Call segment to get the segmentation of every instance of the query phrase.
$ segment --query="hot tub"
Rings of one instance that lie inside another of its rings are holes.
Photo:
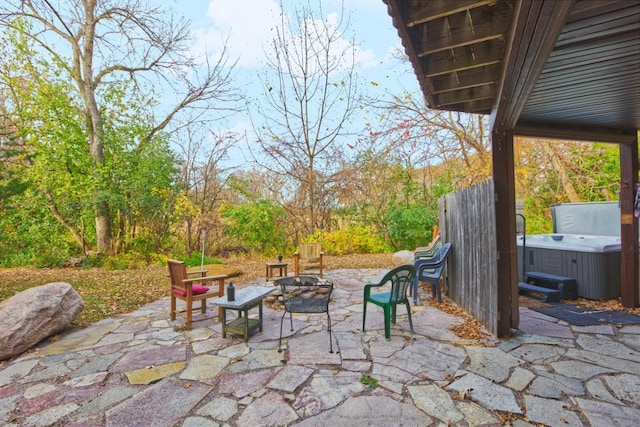
[[[578,296],[590,299],[605,300],[620,297],[621,242],[620,237],[614,236],[583,235],[571,234],[541,234],[526,236],[524,263],[522,249],[524,236],[517,237],[518,263],[518,278],[522,281],[523,271],[535,271],[575,278],[578,286]]]

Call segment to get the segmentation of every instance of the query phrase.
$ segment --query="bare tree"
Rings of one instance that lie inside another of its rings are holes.
[[[99,89],[108,87],[112,81],[133,80],[141,92],[149,81],[142,78],[156,79],[165,83],[165,90],[175,92],[175,103],[138,143],[143,144],[166,127],[182,111],[215,107],[220,108],[222,101],[237,100],[236,94],[229,83],[233,64],[228,64],[224,50],[214,65],[207,62],[202,65],[189,55],[186,48],[189,41],[188,21],[174,19],[173,14],[142,0],[73,0],[63,1],[41,0],[6,0],[0,8],[0,24],[10,26],[17,17],[32,22],[34,30],[30,35],[51,58],[65,70],[76,89],[83,106],[86,123],[87,142],[94,164],[96,182],[101,179],[101,171],[106,167],[105,160],[104,120]],[[107,194],[95,194],[96,242],[99,252],[111,252],[111,213]]]
[[[202,229],[210,233],[209,241],[216,239],[217,223],[217,216],[215,210],[224,190],[225,173],[229,170],[222,165],[229,155],[229,151],[237,141],[237,135],[230,133],[215,133],[202,126],[193,123],[178,133],[179,156],[181,164],[181,182],[184,189],[184,200],[188,200],[193,209],[187,209],[185,213],[186,229],[185,233],[187,241],[186,246],[189,252],[196,250],[201,244]]]
[[[266,50],[268,73],[262,77],[266,104],[261,109],[263,122],[255,127],[261,149],[261,159],[256,159],[262,167],[291,177],[298,184],[296,200],[302,214],[299,223],[304,224],[306,233],[311,233],[321,224],[324,213],[318,211],[328,205],[322,200],[331,194],[329,186],[334,182],[342,154],[340,147],[341,139],[347,137],[346,126],[356,109],[357,87],[355,76],[355,43],[344,38],[349,22],[344,16],[327,18],[322,16],[322,9],[314,10],[308,4],[297,9],[290,21],[288,15],[283,14],[281,23],[274,31],[273,40]]]
[[[391,145],[396,151],[406,153],[411,156],[414,166],[426,166],[441,163],[451,164],[465,173],[457,174],[462,187],[474,184],[488,178],[491,170],[491,156],[487,120],[484,116],[448,111],[438,111],[429,109],[422,99],[417,99],[409,94],[402,97],[394,97],[388,101],[371,102],[381,111],[380,115],[385,118],[382,129],[378,134],[384,135]]]

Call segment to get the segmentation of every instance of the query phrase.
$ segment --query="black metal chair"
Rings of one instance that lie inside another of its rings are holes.
[[[278,352],[281,352],[282,332],[284,318],[288,312],[290,319],[291,331],[294,331],[292,319],[293,313],[315,314],[320,313],[326,313],[327,317],[327,327],[329,335],[330,349],[330,353],[333,353],[331,333],[331,321],[329,311],[329,303],[333,287],[333,283],[311,276],[303,276],[299,277],[288,277],[275,280],[274,284],[281,287],[282,295],[282,300],[284,307],[284,312],[281,319],[279,343]]]

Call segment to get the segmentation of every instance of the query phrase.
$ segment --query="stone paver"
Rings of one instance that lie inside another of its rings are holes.
[[[496,382],[501,382],[509,378],[510,370],[525,362],[520,359],[497,348],[479,347],[473,347],[471,346],[466,349],[470,359],[468,370]]]
[[[592,426],[605,426],[614,425],[618,427],[636,427],[640,418],[640,410],[638,407],[617,405],[606,402],[577,398],[576,401],[579,408],[590,422]]]
[[[373,426],[500,425],[508,415],[512,427],[540,425],[595,426],[605,425],[636,426],[640,415],[640,325],[573,326],[525,308],[520,308],[520,328],[509,341],[490,338],[478,342],[461,339],[450,330],[464,320],[428,305],[430,300],[421,288],[418,300],[426,305],[412,306],[415,333],[410,333],[406,315],[400,310],[389,341],[385,340],[382,313],[376,306],[367,310],[367,331],[362,333],[362,290],[365,283],[376,283],[385,271],[377,269],[329,270],[325,275],[336,284],[331,303],[334,354],[330,353],[326,315],[295,315],[291,332],[288,316],[283,325],[283,352],[277,352],[282,313],[265,306],[263,332],[252,335],[247,343],[239,337],[222,338],[219,322],[195,322],[193,331],[181,330],[182,319],[168,321],[168,298],[159,299],[133,312],[98,322],[83,330],[72,329],[18,357],[0,364],[0,425],[140,426],[155,425],[202,426]]]
[[[344,404],[332,410],[327,411],[317,416],[309,418],[294,425],[300,427],[324,427],[330,425],[379,427],[396,426],[400,427],[407,426],[426,426],[433,422],[432,418],[418,410],[412,405],[400,402],[392,398],[381,396],[362,396],[348,399]]]
[[[584,425],[576,413],[567,409],[565,404],[561,401],[548,399],[525,395],[525,404],[527,417],[532,421],[546,425],[555,426],[582,426]]]
[[[447,388],[469,396],[484,407],[489,409],[520,414],[522,411],[516,401],[515,396],[511,390],[496,384],[490,380],[472,373],[468,373],[450,384]]]
[[[447,423],[455,423],[463,419],[464,415],[458,409],[448,393],[435,384],[423,386],[409,386],[408,391],[416,406],[428,414]]]

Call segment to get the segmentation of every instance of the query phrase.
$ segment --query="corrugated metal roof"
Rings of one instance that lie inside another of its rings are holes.
[[[638,129],[640,125],[640,2],[631,0],[617,1],[577,1],[520,116],[519,123],[528,124],[577,125],[622,129]]]
[[[540,52],[522,52],[518,46],[545,46],[558,33],[548,34],[553,27],[546,20],[556,20],[560,32],[542,70],[519,68],[521,72],[532,73],[521,80],[533,89],[521,91],[527,99],[518,100],[512,108],[517,119],[515,129],[552,128],[575,129],[583,136],[591,131],[604,135],[608,132],[635,132],[640,126],[640,0],[576,0],[565,15],[557,16],[549,12],[559,8],[553,2],[512,0],[385,0],[415,71],[430,108],[488,114],[498,105],[497,98],[510,54],[516,57],[525,68],[529,57],[535,58]],[[528,44],[512,43],[514,37],[534,41]],[[521,32],[514,36],[514,28]]]

